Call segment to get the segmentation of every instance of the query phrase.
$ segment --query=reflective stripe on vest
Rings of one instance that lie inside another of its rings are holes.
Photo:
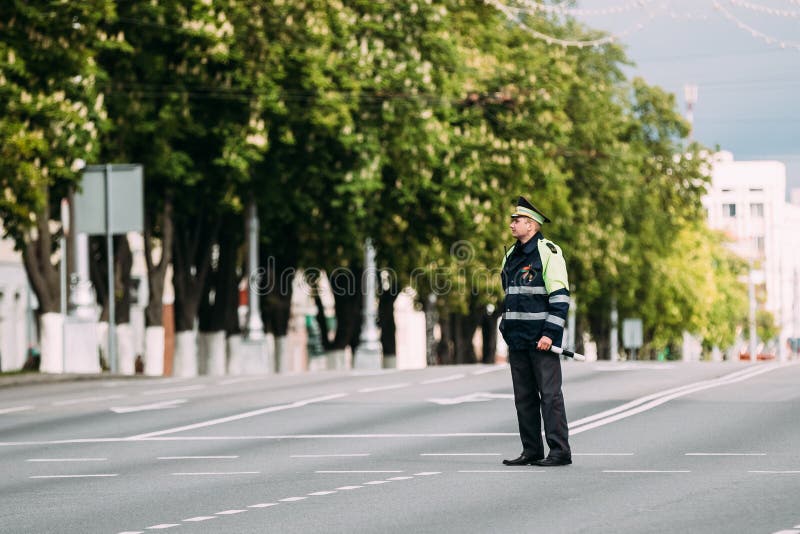
[[[509,286],[507,289],[507,294],[511,295],[514,294],[537,295],[543,295],[547,294],[545,287],[541,286]]]
[[[548,315],[545,321],[556,325],[562,327],[564,327],[565,323],[565,320],[556,316],[552,315]]]
[[[509,320],[522,320],[526,321],[545,320],[548,316],[548,312],[505,312],[503,315],[504,319]]]
[[[549,298],[549,303],[555,304],[556,303],[565,303],[569,304],[570,302],[570,296],[568,295],[554,295]]]

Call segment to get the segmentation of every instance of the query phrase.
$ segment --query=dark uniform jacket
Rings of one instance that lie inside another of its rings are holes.
[[[546,336],[550,338],[555,346],[561,346],[563,333],[570,302],[568,280],[565,262],[560,248],[537,232],[524,246],[518,240],[506,254],[501,275],[503,288],[506,294],[500,329],[509,348],[516,350],[534,348],[541,337]]]

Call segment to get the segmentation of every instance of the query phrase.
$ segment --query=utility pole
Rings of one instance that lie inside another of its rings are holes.
[[[371,238],[367,238],[365,246],[364,299],[362,328],[359,343],[354,356],[354,367],[360,369],[382,369],[382,352],[376,322],[377,317],[376,294],[376,282],[377,272],[374,246]]]

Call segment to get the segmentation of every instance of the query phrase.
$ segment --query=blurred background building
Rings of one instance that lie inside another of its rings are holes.
[[[800,190],[791,191],[791,202],[786,202],[786,165],[777,161],[736,161],[731,152],[721,151],[713,156],[712,182],[703,203],[707,211],[709,227],[722,231],[732,239],[734,251],[750,263],[760,309],[771,312],[780,332],[776,345],[769,346],[769,340],[762,340],[758,351],[771,352],[782,359],[788,355],[789,339],[800,337],[800,290],[797,285],[800,280]]]

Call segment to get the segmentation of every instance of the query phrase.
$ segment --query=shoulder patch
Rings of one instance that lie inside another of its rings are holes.
[[[546,246],[555,254],[557,253],[557,249],[555,245],[551,242],[547,241],[549,242],[546,242]]]

